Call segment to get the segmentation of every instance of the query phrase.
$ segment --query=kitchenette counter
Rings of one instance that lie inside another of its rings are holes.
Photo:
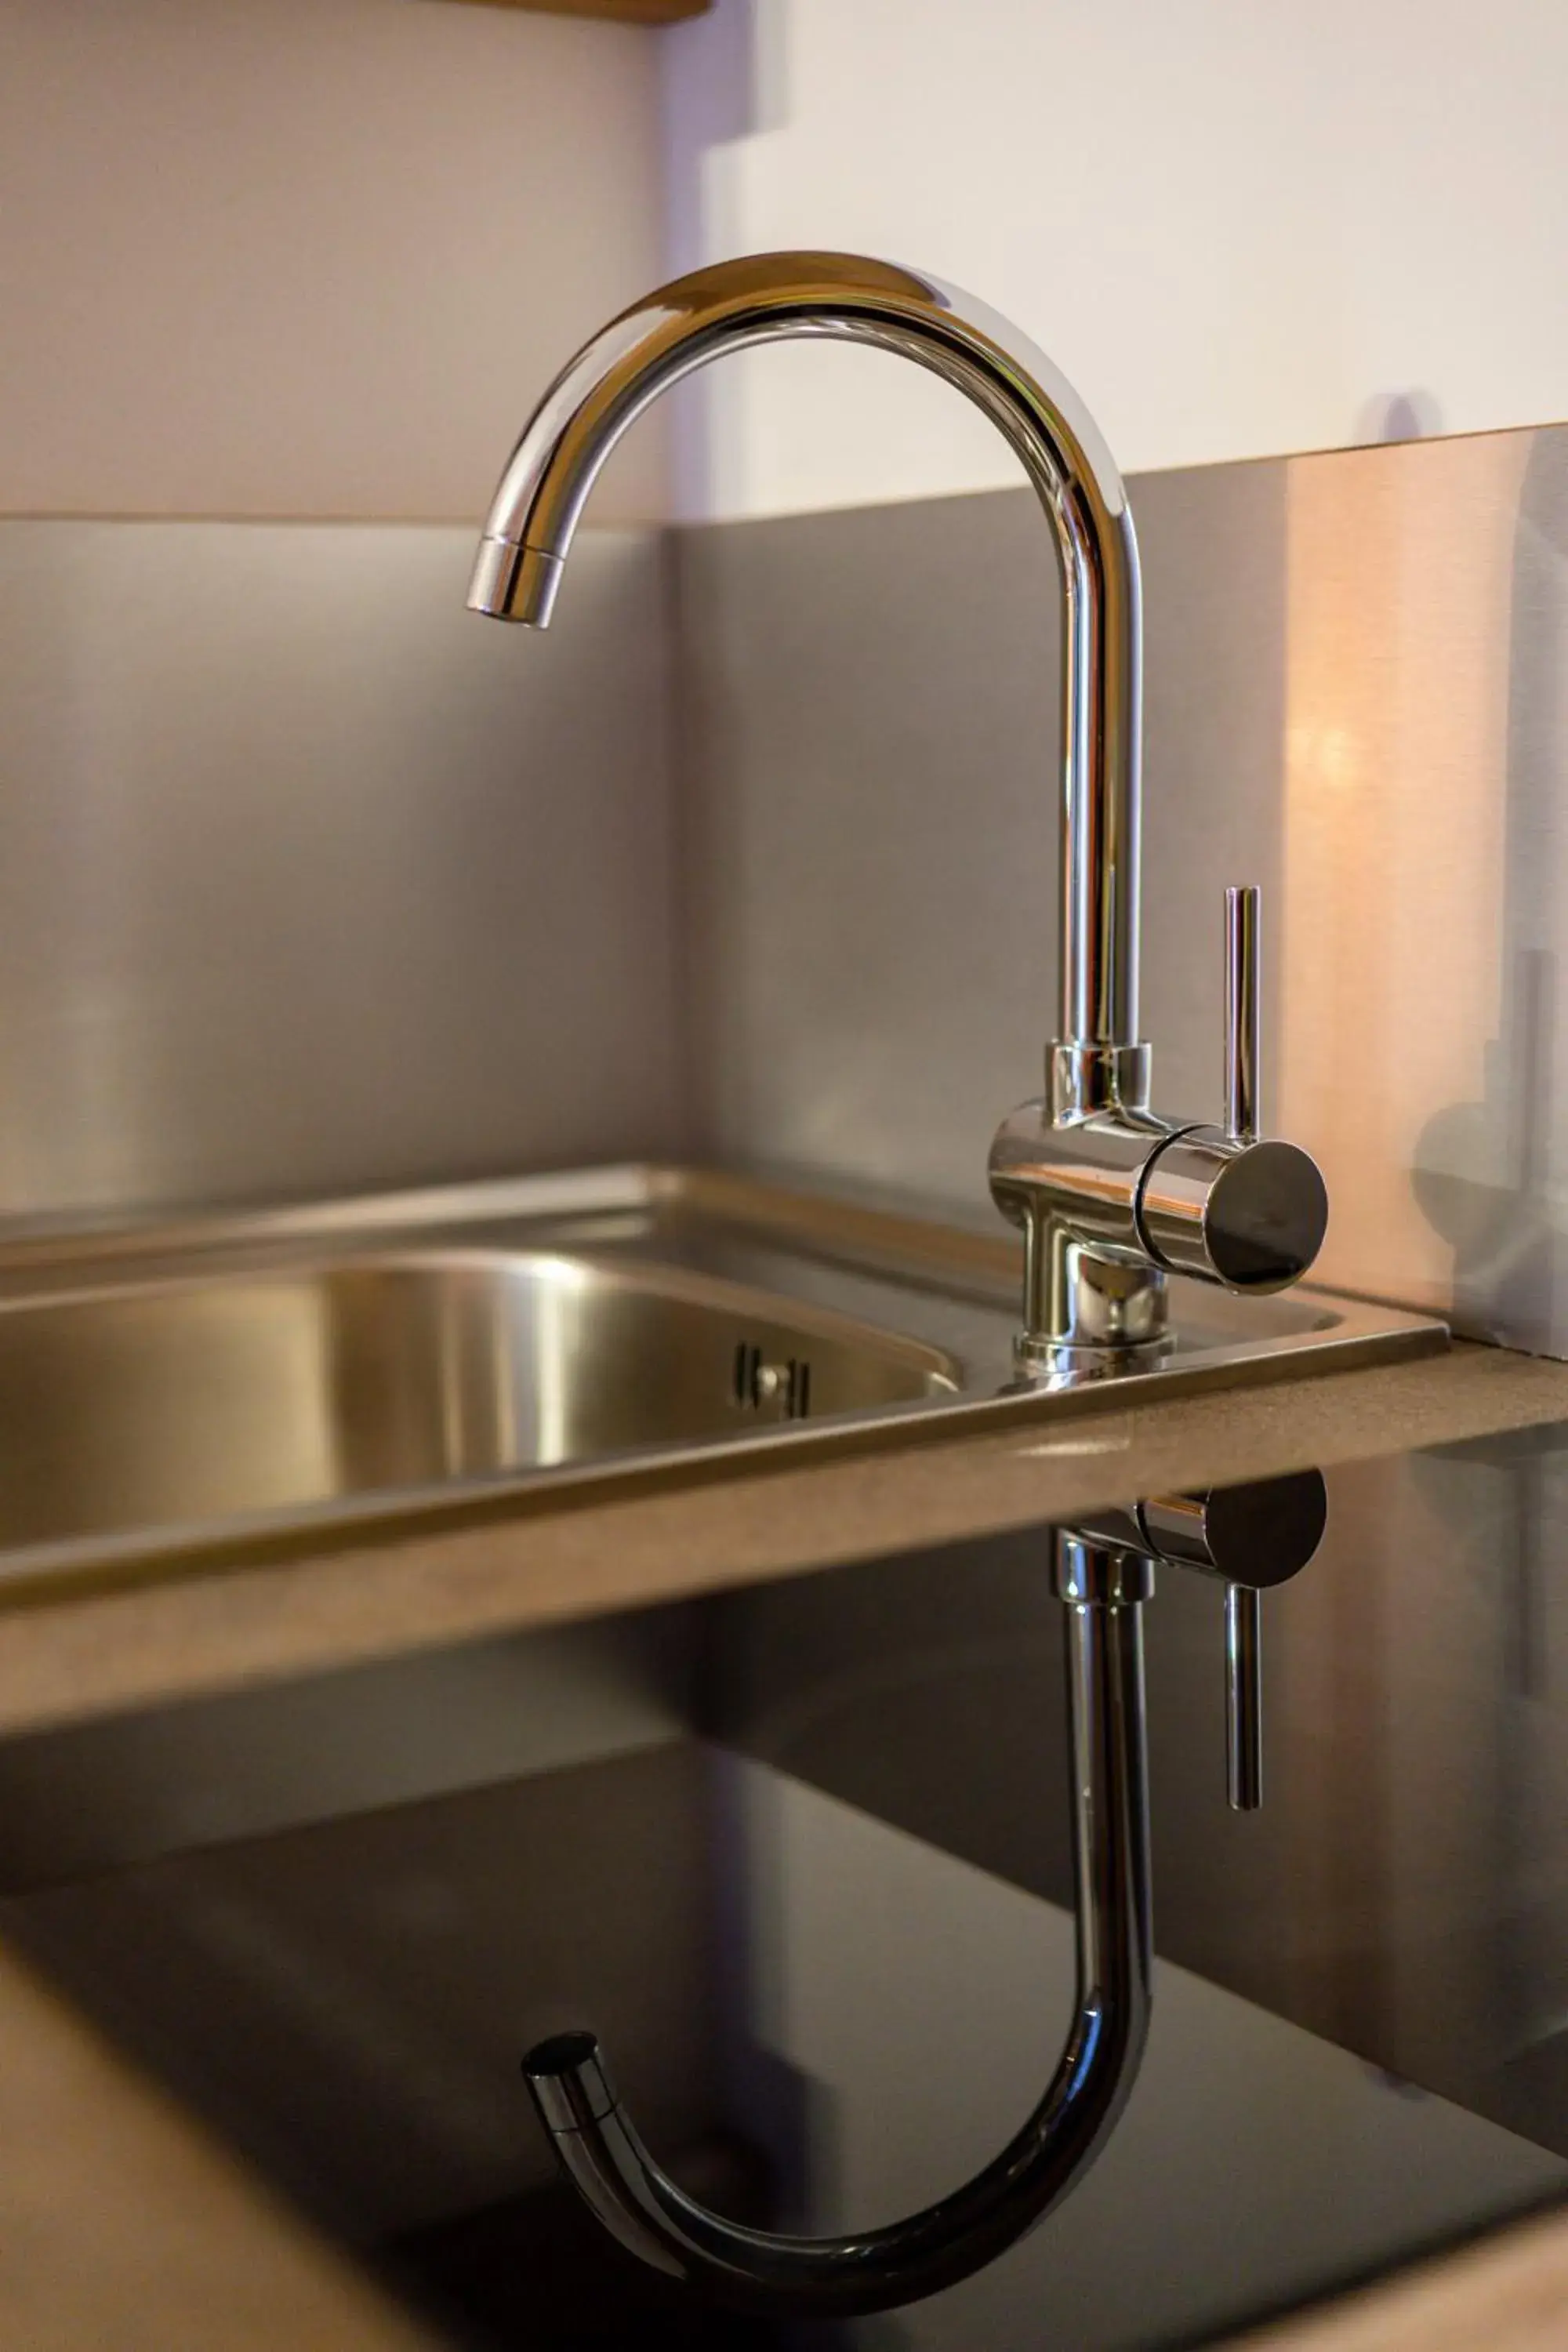
[[[1436,1444],[1550,1421],[1568,1412],[1568,1364],[1461,1343],[1442,1356],[1186,1397],[948,1443],[919,1442],[792,1468],[784,1458],[729,1470],[715,1461],[700,1482],[668,1487],[654,1476],[617,1498],[575,1499],[543,1486],[360,1528],[217,1547],[124,1577],[39,1579],[0,1586],[0,1731],[6,1734],[251,1682],[277,1679],[804,1571],[1061,1517],[1125,1495],[1204,1486]]]
[[[0,1951],[0,2128],[6,2154],[0,2190],[0,2342],[30,2352],[83,2352],[89,2346],[126,2352],[435,2352],[436,2341],[315,2237],[12,1956]]]
[[[683,1576],[655,1576],[624,1601],[609,1570],[582,1600],[622,1656],[659,1656],[671,1706],[610,1719],[629,1683],[537,1651],[577,1740],[508,1776],[480,1759],[436,1793],[298,1801],[294,1813],[146,1831],[147,1743],[92,1750],[89,1721],[16,1777],[28,1735],[2,1745],[0,2080],[16,2158],[0,2195],[0,2341],[151,2351],[577,2345],[563,2315],[588,2294],[584,2343],[774,2344],[721,2324],[658,2336],[650,2307],[592,2305],[598,2242],[549,2178],[514,2070],[521,2041],[574,2021],[602,2024],[653,2143],[707,2168],[717,2200],[783,2196],[786,2225],[830,2227],[906,2205],[985,2153],[1063,2031],[1073,1973],[1060,1744],[1060,1612],[1048,1589],[1047,1522],[1087,1497],[1322,1461],[1329,1533],[1310,1567],[1265,1596],[1265,1803],[1257,1817],[1226,1811],[1214,1584],[1163,1566],[1145,1613],[1157,1975],[1153,2038],[1126,2118],[1067,2212],[968,2284],[834,2343],[1082,2352],[1228,2342],[1254,2352],[1412,2352],[1485,2336],[1503,2352],[1554,2344],[1568,2295],[1568,2224],[1551,2212],[1455,2254],[1445,2246],[1568,2193],[1560,2050],[1559,1550],[1568,1538],[1568,1410],[1563,1369],[1463,1347],[1447,1360],[1181,1404],[1093,1453],[1016,1459],[996,1442],[834,1466],[798,1480],[913,1477],[868,1506],[814,1577],[785,1549],[759,1565],[760,1517],[738,1572],[720,1568],[719,1489],[617,1507],[682,1513],[704,1538]],[[288,1725],[258,1690],[248,1734],[220,1697],[164,1711],[164,1753],[182,1776],[257,1776],[257,1724]],[[111,1818],[143,1789],[142,1846],[56,1866],[20,1817],[45,1784],[52,1805]],[[503,1615],[488,1696],[499,1716],[539,1711],[516,1661],[565,1611],[560,1590]],[[100,1610],[201,1597],[201,1581],[75,1603]],[[178,1749],[167,1727],[196,1706],[219,1734]],[[997,1477],[985,1529],[969,1525],[988,1455]],[[478,1715],[432,1689],[434,1715]]]
[[[0,2335],[45,2352],[97,2340],[158,2352],[534,2342],[549,2352],[595,2252],[551,2190],[514,2070],[522,2040],[580,2018],[605,2026],[657,2146],[694,2150],[744,2195],[754,2147],[808,2228],[898,2207],[984,2152],[1061,2032],[1070,1990],[1057,1609],[1044,1574],[1050,1519],[1133,1492],[1322,1464],[1331,1509],[1322,1555],[1265,1601],[1265,1810],[1244,1819],[1225,1810],[1215,1588],[1164,1568],[1147,1612],[1157,1981],[1155,2037],[1125,2123],[1070,2210],[972,2284],[842,2341],[1042,2352],[1246,2340],[1234,2331],[1564,2193],[1568,2140],[1558,2097],[1557,1554],[1568,1529],[1568,1368],[1462,1347],[1447,1358],[1089,1419],[1050,1442],[993,1438],[421,1537],[409,1552],[274,1562],[69,1602],[79,1617],[250,1599],[259,1640],[176,1658],[177,1717],[227,1683],[266,1683],[376,1652],[347,1580],[391,1571],[401,1613],[379,1653],[501,1632],[489,1704],[515,1717],[530,1702],[505,1658],[571,1615],[688,1660],[679,1707],[612,1724],[613,1679],[550,1678],[590,1696],[598,1727],[510,1780],[479,1765],[437,1794],[211,1826],[53,1874],[16,1825],[31,1782],[6,1780],[0,2066],[18,2161],[0,2196]],[[1264,2328],[1257,2352],[1422,2352],[1481,2300],[1499,2352],[1537,2352],[1563,2307],[1568,2225],[1551,2216],[1349,2303]],[[151,1750],[51,1755],[50,1803],[115,1811]],[[34,1720],[80,1719],[169,1687],[152,1644],[73,1709],[66,1685]],[[328,1633],[278,1639],[284,1587],[341,1577]],[[388,2279],[416,2282],[432,2336],[342,2261],[333,2234]],[[222,1740],[184,1751],[247,1773],[229,1716]],[[549,2248],[536,2331],[523,2247]],[[574,1854],[546,1912],[517,1896]],[[953,1983],[989,1990],[952,2012]]]

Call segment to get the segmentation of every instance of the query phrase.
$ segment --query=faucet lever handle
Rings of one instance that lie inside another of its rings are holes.
[[[1256,1139],[1259,1125],[1261,994],[1260,922],[1261,893],[1258,886],[1230,886],[1226,890],[1225,968],[1225,1051],[1224,1129],[1227,1141],[1248,1144]]]

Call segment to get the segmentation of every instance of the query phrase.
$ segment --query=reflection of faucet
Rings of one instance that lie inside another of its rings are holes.
[[[1059,1561],[1085,1549],[1111,1562],[1131,1559],[1192,1569],[1224,1581],[1227,1798],[1234,1811],[1254,1811],[1262,1803],[1261,1591],[1289,1581],[1316,1556],[1328,1520],[1327,1492],[1321,1471],[1310,1470],[1200,1493],[1150,1496],[1129,1508],[1108,1508],[1058,1534]]]
[[[1040,2104],[1000,2154],[963,2188],[900,2222],[840,2238],[791,2239],[740,2226],[699,2206],[657,2165],[620,2105],[593,2033],[571,2032],[534,2047],[522,2062],[529,2087],[564,2168],[605,2228],[649,2265],[745,2307],[799,2317],[847,2316],[905,2305],[959,2282],[996,2257],[1049,2211],[1082,2177],[1121,2116],[1142,2058],[1149,2021],[1152,1956],[1141,1614],[1152,1572],[1135,1550],[1058,1543],[1056,1586],[1068,1611],[1067,1674],[1077,1907],[1078,2010],[1061,2060]]]
[[[1057,1382],[1145,1365],[1167,1348],[1165,1276],[1174,1270],[1241,1291],[1278,1290],[1301,1277],[1316,1255],[1326,1223],[1326,1193],[1314,1162],[1294,1146],[1255,1139],[1257,893],[1233,899],[1230,962],[1235,983],[1225,1129],[1160,1118],[1149,1110],[1149,1048],[1138,1039],[1141,629],[1139,556],[1126,491],[1091,417],[1053,365],[1006,321],[923,273],[830,252],[744,257],[697,272],[656,292],[603,329],[555,380],[527,426],[494,498],[468,600],[479,612],[546,626],[576,522],[598,470],[626,427],[674,382],[726,352],[805,335],[866,342],[917,362],[963,392],[991,417],[1021,459],[1053,528],[1067,597],[1061,686],[1064,737],[1058,1035],[1047,1053],[1046,1096],[1008,1117],[992,1149],[992,1193],[1026,1238],[1025,1328],[1017,1351],[1028,1376]]]
[[[1000,2155],[960,2189],[900,2222],[840,2238],[792,2239],[738,2225],[698,2205],[659,2168],[626,2114],[592,2032],[566,2032],[533,2047],[522,2061],[528,2086],[563,2168],[607,2231],[651,2266],[745,2308],[800,2317],[844,2317],[910,2303],[969,2277],[1041,2221],[1083,2177],[1124,2109],[1142,2055],[1151,2010],[1152,1937],[1142,1617],[1157,1563],[1178,1563],[1226,1580],[1228,1608],[1297,1573],[1316,1552],[1327,1517],[1324,1483],[1316,1470],[1206,1493],[1160,1496],[1094,1514],[1053,1533],[1053,1587],[1068,1610],[1066,1655],[1078,1971],[1077,2012],[1062,2057],[1041,2102]],[[1256,1617],[1249,1649],[1228,1649],[1233,1803],[1258,1801]]]

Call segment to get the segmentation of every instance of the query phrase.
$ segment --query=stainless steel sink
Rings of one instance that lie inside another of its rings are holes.
[[[803,1307],[784,1318],[778,1301],[700,1274],[605,1264],[583,1255],[474,1250],[394,1255],[128,1287],[0,1312],[0,1550],[83,1536],[288,1511],[374,1493],[596,1459],[637,1448],[700,1445],[783,1421],[898,1406],[958,1391],[958,1370],[939,1350]]]
[[[13,1241],[0,1250],[0,1575],[235,1546],[291,1530],[458,1508],[517,1486],[690,1477],[714,1464],[783,1448],[798,1456],[1086,1412],[1191,1388],[1427,1350],[1447,1341],[1439,1322],[1304,1290],[1258,1302],[1177,1283],[1180,1344],[1157,1371],[1050,1392],[1019,1386],[1012,1356],[1020,1274],[1012,1238],[725,1174],[632,1167],[173,1226]]]

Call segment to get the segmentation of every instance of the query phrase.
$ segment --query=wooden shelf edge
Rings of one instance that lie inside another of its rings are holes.
[[[521,11],[657,26],[696,17],[710,10],[714,0],[457,0],[457,5],[500,6]]]

